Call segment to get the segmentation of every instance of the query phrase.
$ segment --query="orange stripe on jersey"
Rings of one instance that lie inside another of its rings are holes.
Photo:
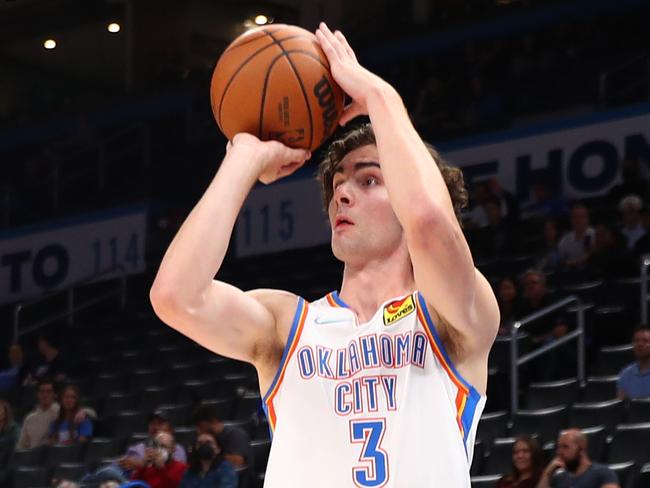
[[[327,301],[330,306],[338,308],[341,308],[336,302],[333,297],[333,293],[328,293],[326,296]]]
[[[296,329],[292,339],[291,344],[288,345],[286,357],[283,358],[283,363],[280,365],[281,369],[276,381],[271,390],[267,393],[266,404],[268,411],[268,418],[271,429],[273,432],[275,429],[277,415],[273,404],[273,400],[278,391],[283,379],[288,364],[298,344],[308,312],[308,304],[304,301]]]
[[[456,413],[456,418],[462,438],[465,434],[462,419],[463,414],[469,393],[469,390],[462,380],[456,375],[447,361],[430,329],[422,308],[421,300],[417,300],[418,304],[417,311],[418,317],[425,331],[434,354],[451,380],[458,389],[455,401]]]
[[[456,405],[457,417],[457,421],[460,429],[461,435],[464,439],[465,434],[464,429],[462,422],[462,417],[465,407],[467,399],[467,395],[459,389],[457,393],[455,405]]]
[[[420,320],[424,328],[434,353],[450,378],[460,391],[467,395],[469,390],[459,378],[455,375],[450,366],[445,359],[427,325],[426,320],[421,310],[421,307],[418,306],[417,312]]]

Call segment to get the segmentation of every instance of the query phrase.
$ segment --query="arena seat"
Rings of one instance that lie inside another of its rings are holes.
[[[569,405],[573,403],[577,400],[579,392],[579,384],[576,378],[555,381],[531,383],[528,388],[526,399],[527,408],[532,409],[551,407],[561,405]]]
[[[488,455],[484,460],[483,469],[483,473],[487,475],[502,474],[508,472],[512,469],[512,450],[516,440],[513,436],[506,438],[495,438]]]
[[[644,398],[640,399],[634,399],[629,402],[628,408],[628,412],[627,423],[641,423],[650,422],[650,398]]]
[[[496,438],[505,436],[507,432],[508,420],[508,412],[504,411],[497,411],[499,412],[484,413],[481,417],[478,425],[476,438],[489,445]]]
[[[611,443],[609,449],[607,460],[610,463],[620,463],[630,461],[634,461],[639,464],[650,462],[650,423],[640,423],[638,424],[622,424],[617,426]]]
[[[634,474],[635,476],[636,463],[632,461],[624,462],[610,464],[608,466],[611,470],[615,472],[618,478],[620,487],[623,488],[632,488],[634,484]]]
[[[595,427],[593,426],[604,425],[610,433],[614,431],[616,425],[622,422],[625,411],[624,401],[616,399],[599,402],[574,403],[571,407],[569,425],[573,427],[582,428]]]
[[[632,344],[627,344],[612,346],[604,346],[600,348],[596,364],[595,372],[599,375],[618,375],[623,368],[631,363],[634,359],[632,349]]]
[[[594,402],[605,401],[617,398],[617,382],[618,376],[602,376],[598,377],[588,377],[586,383],[582,396],[582,401],[587,402]]]
[[[48,447],[45,452],[45,456],[44,465],[48,468],[52,468],[63,463],[75,463],[81,460],[85,445],[81,444],[73,444],[71,445],[53,445]]]
[[[521,410],[515,413],[512,429],[512,436],[526,434],[531,435],[535,433],[539,434],[540,442],[555,440],[559,431],[563,429],[566,425],[568,410],[566,406],[558,406],[549,408],[525,410]]]
[[[43,446],[27,449],[15,449],[13,453],[13,463],[17,466],[38,466],[42,465],[46,448]]]
[[[14,469],[13,476],[13,488],[23,488],[30,487],[45,486],[48,484],[47,475],[47,468],[43,467],[36,467],[18,466]]]
[[[84,463],[60,463],[54,467],[52,473],[52,477],[59,480],[63,479],[67,480],[78,481],[89,471],[89,467]]]
[[[118,439],[110,438],[93,438],[88,441],[83,457],[83,461],[87,464],[94,467],[104,458],[114,457],[120,454],[120,443]]]
[[[471,479],[471,484],[472,488],[493,488],[498,480],[501,478],[500,474],[498,475],[494,475],[472,476]]]

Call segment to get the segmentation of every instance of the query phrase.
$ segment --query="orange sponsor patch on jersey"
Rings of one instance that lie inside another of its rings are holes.
[[[383,314],[383,321],[385,325],[390,325],[396,321],[414,312],[415,310],[415,305],[412,294],[411,295],[403,299],[391,302],[384,307]]]

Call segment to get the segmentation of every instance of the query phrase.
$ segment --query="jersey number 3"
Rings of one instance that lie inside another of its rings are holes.
[[[380,446],[384,433],[386,425],[386,420],[382,418],[380,419],[350,420],[350,439],[352,443],[358,443],[362,444],[362,448],[359,460],[363,465],[352,468],[353,479],[355,484],[360,487],[383,487],[388,480],[388,458],[386,452],[382,450]]]

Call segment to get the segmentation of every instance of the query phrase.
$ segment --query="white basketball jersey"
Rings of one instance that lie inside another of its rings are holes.
[[[469,470],[477,424],[486,399],[459,375],[446,353],[421,294],[417,293],[385,303],[366,324],[358,324],[355,313],[334,292],[311,304],[300,299],[278,372],[263,400],[273,437],[264,488],[339,488],[343,487],[454,488],[470,488]]]

